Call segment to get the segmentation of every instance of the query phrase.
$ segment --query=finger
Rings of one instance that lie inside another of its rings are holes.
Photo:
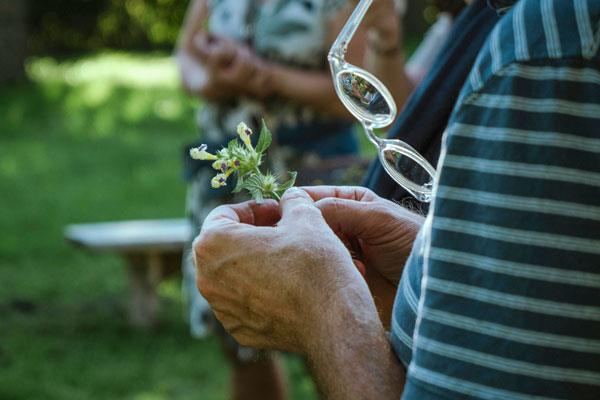
[[[254,74],[256,69],[255,63],[251,56],[242,47],[239,51],[231,65],[224,71],[227,76],[233,81],[240,83],[247,84],[248,82]]]
[[[213,57],[215,62],[216,63],[225,67],[230,65],[234,60],[238,51],[237,47],[233,44],[223,38],[219,38],[211,48],[211,57]]]
[[[382,199],[370,190],[366,188],[358,186],[309,186],[305,187],[301,187],[301,189],[308,193],[315,202],[325,198],[329,198],[329,197],[346,199],[358,201],[374,201],[380,199]]]
[[[276,201],[267,198],[261,205],[253,201],[249,201],[237,204],[220,206],[214,209],[205,219],[203,225],[203,229],[208,229],[217,228],[222,226],[233,225],[272,226],[280,219],[279,209]]]
[[[314,221],[322,220],[319,210],[315,206],[314,202],[310,196],[305,191],[295,187],[292,187],[286,191],[282,197],[279,205],[281,217],[281,219],[278,225],[281,226],[292,223],[295,224],[302,221]]]
[[[371,203],[333,197],[328,197],[316,202],[315,206],[320,210],[323,217],[332,230],[336,232],[340,232],[346,235],[358,237],[363,237],[366,231],[372,230],[374,224],[378,224],[374,220],[375,212],[374,214],[375,203]]]
[[[209,57],[210,53],[209,48],[210,47],[208,35],[204,32],[200,31],[193,36],[191,46],[189,46],[188,51],[196,57],[199,61],[206,62]]]
[[[356,268],[363,277],[366,278],[366,268],[365,264],[361,261],[356,259],[353,259],[354,264]]]

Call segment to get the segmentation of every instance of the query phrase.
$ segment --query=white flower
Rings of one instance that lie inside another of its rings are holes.
[[[237,130],[237,132],[240,137],[245,144],[249,149],[252,149],[251,141],[250,139],[250,135],[252,135],[252,132],[244,122],[242,122],[238,125]]]
[[[217,174],[211,181],[211,186],[214,188],[218,188],[226,185],[226,181],[227,177],[226,175],[222,173],[223,174]]]
[[[200,160],[216,160],[217,158],[215,155],[211,154],[206,151],[207,145],[203,144],[199,147],[190,149],[190,156],[195,159]]]

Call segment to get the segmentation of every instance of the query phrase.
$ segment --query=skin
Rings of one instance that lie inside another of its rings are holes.
[[[268,200],[262,206],[250,202],[216,208],[206,219],[201,232],[194,244],[194,257],[197,267],[197,284],[200,291],[213,307],[216,315],[240,343],[252,346],[294,351],[308,356],[318,385],[325,397],[337,399],[397,399],[401,397],[406,375],[384,333],[384,327],[388,327],[395,293],[402,269],[423,219],[363,188],[312,187],[301,190],[293,188],[287,191],[279,204]],[[393,29],[382,28],[375,39],[380,40],[379,47],[385,49],[385,41],[394,38]],[[375,6],[389,0],[375,1],[363,25],[375,24]],[[380,62],[379,68],[393,70],[391,60]],[[380,20],[382,27],[388,23]]]
[[[321,112],[339,116],[352,117],[337,97],[329,71],[322,72],[306,71],[268,62],[262,59],[246,46],[224,37],[209,35],[204,28],[209,11],[205,0],[196,0],[191,6],[185,21],[179,48],[193,56],[204,68],[208,76],[206,84],[199,90],[192,91],[184,78],[182,83],[189,93],[213,101],[220,101],[241,95],[259,99],[275,96],[283,98],[317,109]],[[360,67],[364,67],[382,80],[392,94],[397,104],[403,105],[414,87],[404,73],[404,61],[400,51],[392,57],[382,57],[368,48],[367,37],[380,48],[401,47],[400,26],[394,8],[393,0],[375,0],[363,22],[349,45],[346,55],[347,61]],[[339,13],[328,25],[328,47],[332,44],[353,10],[349,8]]]
[[[306,71],[268,62],[262,59],[246,46],[227,38],[209,34],[204,28],[209,12],[206,0],[196,0],[191,7],[185,22],[179,47],[193,56],[205,69],[208,74],[208,81],[202,89],[190,93],[215,102],[242,95],[254,98],[261,99],[272,96],[278,96],[317,109],[321,112],[333,115],[352,117],[338,99],[333,86],[331,75],[328,71],[324,72]],[[348,59],[360,65],[360,60],[365,50],[365,31],[361,30],[348,50]],[[327,35],[330,46],[352,11],[349,8],[341,12],[329,23]],[[189,89],[184,76],[183,87]]]
[[[218,207],[206,219],[200,234],[194,243],[194,257],[197,267],[197,284],[201,293],[211,304],[216,316],[240,343],[255,347],[292,351],[306,355],[309,359],[319,386],[327,398],[353,399],[399,398],[403,389],[405,373],[385,335],[384,325],[389,323],[389,313],[402,267],[423,220],[392,202],[380,198],[367,189],[343,187],[311,187],[304,190],[293,188],[287,191],[280,202],[268,201],[261,205],[251,202]],[[356,266],[364,267],[367,272],[365,279]]]
[[[405,61],[401,50],[403,41],[401,25],[398,18],[393,0],[374,0],[361,24],[367,29],[367,43],[373,45],[367,45],[364,60],[365,68],[375,74],[389,89],[396,103],[400,106],[404,104],[419,82],[412,79],[405,73],[404,67]],[[382,55],[375,52],[373,44],[385,52],[391,51],[392,55]]]

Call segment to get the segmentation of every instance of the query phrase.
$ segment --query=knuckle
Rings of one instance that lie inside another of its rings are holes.
[[[237,329],[236,324],[232,318],[226,313],[217,310],[213,308],[213,314],[230,333],[232,333],[231,329]]]
[[[211,303],[215,300],[212,289],[211,288],[209,280],[205,278],[202,274],[197,274],[196,279],[196,286],[198,289],[201,295],[210,303]]]

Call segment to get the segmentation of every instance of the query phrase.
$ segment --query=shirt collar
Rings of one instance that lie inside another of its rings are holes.
[[[497,11],[499,15],[502,15],[509,11],[514,5],[518,0],[487,0],[489,6],[493,8]]]

